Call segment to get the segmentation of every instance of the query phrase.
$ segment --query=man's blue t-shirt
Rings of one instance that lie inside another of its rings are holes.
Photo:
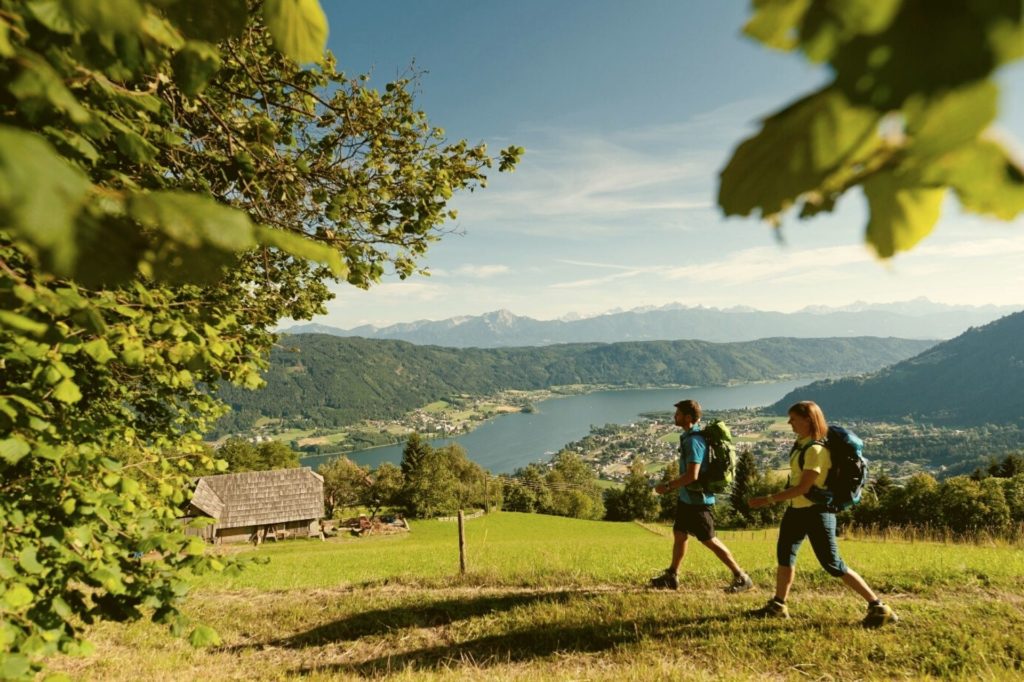
[[[702,464],[706,456],[707,446],[704,437],[699,433],[700,425],[695,425],[680,436],[680,471],[681,475],[685,474],[690,463]],[[685,504],[696,505],[712,505],[716,502],[714,494],[688,490],[682,486],[678,491],[678,499]]]

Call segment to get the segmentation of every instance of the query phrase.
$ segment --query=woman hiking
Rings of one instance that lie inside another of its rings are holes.
[[[882,602],[860,575],[845,565],[839,554],[836,537],[836,517],[822,504],[817,504],[807,497],[813,487],[823,488],[831,465],[831,456],[824,443],[828,428],[822,409],[813,401],[800,401],[788,409],[788,422],[797,437],[790,454],[790,481],[796,483],[773,495],[751,498],[748,504],[753,509],[784,501],[790,501],[780,526],[777,550],[776,595],[763,607],[754,611],[749,615],[765,618],[789,618],[786,601],[794,579],[797,554],[804,539],[809,538],[813,551],[823,569],[832,576],[839,578],[868,603],[867,614],[861,623],[866,627],[876,627],[897,622],[898,618],[891,608]]]

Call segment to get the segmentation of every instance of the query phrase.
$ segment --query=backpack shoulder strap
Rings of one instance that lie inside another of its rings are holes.
[[[813,445],[818,445],[825,446],[825,440],[821,439],[816,439],[811,441],[810,441],[802,446],[794,445],[791,451],[791,458],[793,452],[799,449],[799,457],[798,464],[802,471],[804,467],[806,451]]]

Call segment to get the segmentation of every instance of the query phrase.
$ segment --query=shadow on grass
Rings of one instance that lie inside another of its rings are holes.
[[[378,677],[400,671],[427,671],[450,670],[464,666],[480,668],[544,658],[565,653],[596,653],[647,640],[707,638],[724,623],[734,620],[736,614],[712,614],[703,616],[630,619],[619,617],[581,624],[577,622],[548,622],[515,626],[508,631],[480,636],[463,642],[438,644],[409,651],[389,652],[368,660],[301,668],[290,671],[292,675],[333,674]],[[517,608],[546,604],[569,604],[571,613],[588,613],[593,601],[607,598],[607,594],[590,594],[575,591],[444,600],[421,605],[407,605],[358,614],[270,644],[280,647],[300,648],[395,633],[401,629],[436,627]]]
[[[559,604],[581,595],[577,590],[556,592],[485,596],[470,598],[461,597],[420,603],[405,603],[388,608],[361,612],[289,637],[271,641],[228,648],[229,651],[268,646],[297,649],[322,645],[338,641],[349,641],[367,637],[384,635],[408,628],[430,628],[539,603]]]
[[[686,636],[700,638],[713,630],[712,622],[730,620],[724,616],[703,616],[683,619],[672,619],[667,623],[655,623],[620,619],[605,623],[574,626],[552,623],[518,629],[510,632],[484,636],[461,643],[437,645],[394,655],[383,655],[366,661],[292,670],[294,675],[323,674],[340,674],[376,678],[397,672],[432,671],[452,671],[464,666],[475,669],[547,658],[561,654],[592,654],[638,643],[645,639],[675,638],[681,629],[686,631]]]

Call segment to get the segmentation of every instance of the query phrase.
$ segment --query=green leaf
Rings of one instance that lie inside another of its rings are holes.
[[[768,118],[758,134],[740,144],[721,174],[718,202],[726,215],[748,215],[757,209],[763,217],[776,215],[792,205],[802,194],[817,190],[830,175],[842,172],[878,144],[877,125],[880,115],[871,108],[852,106],[842,93],[832,88],[826,88],[803,99]]]
[[[82,348],[93,360],[99,364],[105,364],[111,360],[115,359],[116,355],[111,351],[105,339],[98,338],[83,344]]]
[[[145,348],[139,340],[135,339],[131,339],[124,342],[120,356],[122,361],[129,366],[139,366],[145,361]]]
[[[206,544],[200,537],[192,537],[184,551],[187,555],[194,556],[202,556],[206,550]]]
[[[10,41],[9,30],[9,26],[6,21],[0,18],[0,57],[4,57],[9,58],[14,56],[15,52],[13,46]]]
[[[70,404],[82,400],[82,395],[77,385],[70,379],[64,378],[56,387],[53,394],[54,398],[62,402]]]
[[[196,648],[203,648],[213,646],[219,646],[222,642],[221,638],[215,630],[207,626],[201,625],[193,629],[188,638],[191,645]]]
[[[143,17],[141,5],[137,0],[62,0],[75,22],[100,35],[116,34],[121,35],[133,35],[137,33]]]
[[[142,25],[142,31],[152,39],[174,50],[180,49],[186,42],[171,23],[162,17],[155,14],[151,11],[143,18]],[[177,3],[176,5],[172,5],[172,9],[181,4]],[[219,7],[220,2],[212,6]]]
[[[275,47],[285,55],[300,63],[321,61],[326,46],[328,31],[327,20],[318,0],[265,0],[263,7],[263,18],[271,34]]]
[[[923,178],[931,184],[948,184],[955,192],[962,206],[969,211],[1006,220],[1012,220],[1024,212],[1024,171],[996,141],[982,139],[956,149],[931,163],[923,172]]]
[[[31,667],[30,661],[28,657],[19,653],[6,653],[0,659],[0,679],[9,680],[13,680],[30,679]]]
[[[986,2],[987,10],[977,11],[970,2],[949,3],[940,13],[931,11],[926,0],[904,0],[892,23],[881,33],[850,41],[840,46],[830,61],[836,73],[835,83],[853,102],[870,105],[881,111],[893,110],[901,107],[908,97],[918,94],[933,95],[987,78],[999,64],[999,56],[986,37],[993,14],[992,5]],[[1016,12],[1019,20],[1020,6],[1017,2]]]
[[[206,0],[179,0],[165,9],[168,17],[187,37],[207,42],[216,43],[236,37],[244,31],[248,18],[248,10],[246,0],[220,0],[213,2]]]
[[[236,252],[253,248],[257,245],[252,224],[247,214],[219,203],[209,197],[183,192],[168,191],[137,193],[130,196],[128,206],[129,214],[144,225],[162,231],[172,239],[192,248],[208,245],[226,251]]]
[[[186,95],[195,96],[203,91],[214,74],[220,69],[221,63],[220,52],[215,46],[209,43],[194,41],[188,41],[182,49],[176,53],[172,61],[176,82],[180,88]]]
[[[123,594],[126,590],[119,571],[115,571],[105,568],[100,568],[89,573],[89,576],[100,584],[100,585],[113,594]]]
[[[279,249],[299,259],[309,260],[327,265],[335,277],[342,278],[347,277],[348,269],[338,251],[330,247],[305,236],[292,232],[259,225],[256,228],[256,237],[261,244]]]
[[[140,164],[148,164],[154,161],[159,151],[155,146],[134,130],[125,126],[119,128],[115,135],[115,140],[118,148],[130,161]]]
[[[2,598],[2,601],[13,610],[17,611],[32,603],[33,597],[31,590],[25,585],[18,583],[7,589]]]
[[[0,440],[0,457],[9,464],[14,465],[24,457],[30,453],[31,449],[29,443],[17,435],[13,435],[8,438]]]
[[[743,29],[746,34],[773,48],[788,51],[796,47],[798,28],[805,14],[811,5],[811,0],[753,0],[753,15]]]
[[[48,328],[45,323],[38,322],[22,315],[10,311],[0,310],[0,324],[9,328],[36,336],[40,336],[44,334]]]
[[[800,27],[800,41],[801,47],[810,60],[817,62],[822,62],[830,59],[840,46],[860,36],[876,34],[888,28],[902,4],[902,0],[822,0],[812,3]]]
[[[44,566],[40,564],[37,558],[37,551],[35,547],[25,547],[21,552],[19,556],[19,564],[28,574],[38,574],[44,572]]]
[[[0,125],[0,228],[7,230],[18,240],[49,255],[56,273],[66,275],[73,271],[76,250],[74,244],[74,218],[81,208],[90,188],[89,180],[78,170],[63,160],[50,145],[35,135]]]
[[[931,97],[916,95],[908,99],[903,108],[906,119],[906,133],[911,138],[909,151],[918,157],[931,157],[945,152],[975,139],[997,117],[999,88],[992,82],[985,80]],[[929,163],[931,159],[924,159],[924,163]]]
[[[78,124],[88,123],[92,117],[88,109],[82,106],[75,95],[68,88],[61,77],[46,60],[37,55],[30,53],[21,57],[19,61],[24,67],[8,88],[13,96],[24,103],[41,102],[67,115],[70,120]]]
[[[940,215],[942,202],[946,194],[946,188],[920,187],[919,179],[897,174],[891,171],[883,171],[870,176],[862,185],[870,210],[870,218],[866,232],[866,239],[880,257],[888,259],[900,251],[909,250],[932,231]]]
[[[54,32],[69,35],[83,31],[85,26],[79,22],[69,10],[68,3],[64,0],[32,0],[26,4],[32,16],[44,26]]]

